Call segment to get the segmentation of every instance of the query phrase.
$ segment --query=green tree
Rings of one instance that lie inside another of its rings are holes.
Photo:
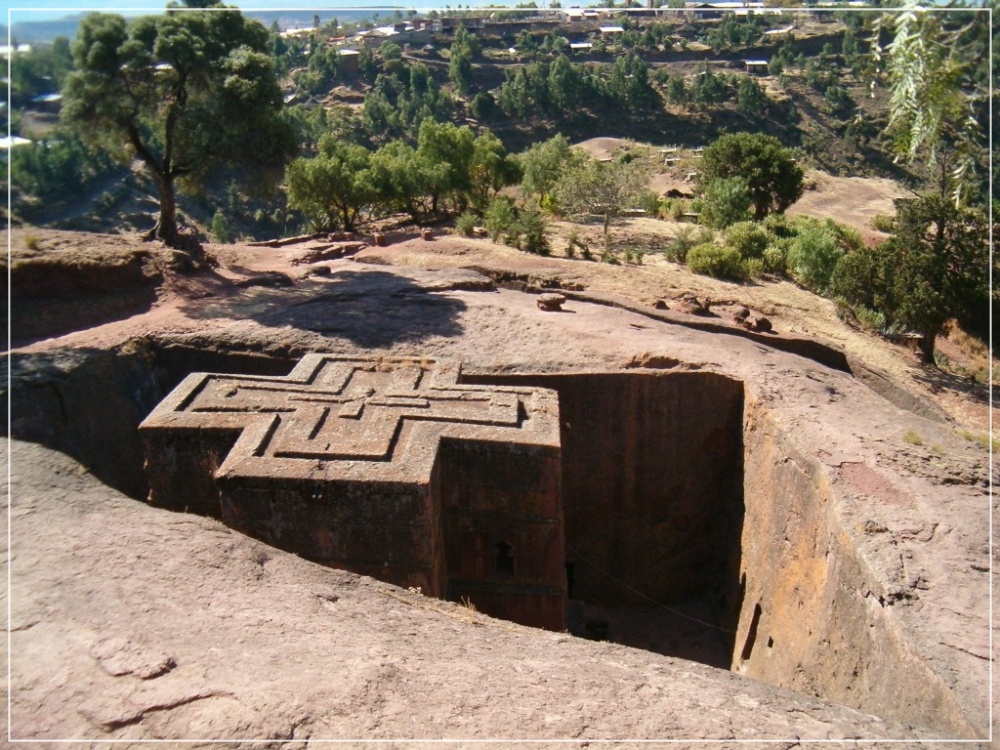
[[[152,178],[159,194],[159,218],[148,236],[173,245],[178,243],[175,190],[178,180],[196,182],[222,163],[262,168],[282,165],[293,149],[292,130],[282,116],[282,98],[268,51],[268,32],[260,23],[246,19],[237,11],[212,12],[170,11],[166,15],[140,17],[130,22],[117,15],[92,14],[83,19],[72,48],[75,68],[65,81],[63,119],[109,150],[125,164],[137,158]]]
[[[540,203],[545,206],[565,172],[576,167],[583,161],[583,156],[571,150],[567,139],[561,133],[548,140],[533,145],[519,156],[522,175],[521,189],[525,194],[537,197]]]
[[[726,94],[726,85],[722,77],[714,73],[706,62],[701,69],[695,76],[689,91],[690,102],[700,107],[704,107],[724,101]]]
[[[210,229],[210,234],[213,240],[218,243],[228,243],[231,239],[231,234],[228,220],[223,212],[217,209],[212,219]]]
[[[414,222],[422,221],[427,210],[425,202],[430,176],[426,174],[426,166],[417,156],[416,149],[400,139],[388,143],[371,155],[369,170],[372,187],[380,204],[390,208],[408,213]]]
[[[289,206],[309,217],[317,229],[327,231],[339,226],[352,231],[363,212],[370,210],[378,195],[370,171],[370,153],[362,146],[344,143],[328,136],[321,140],[319,154],[312,158],[298,158],[289,165],[286,175]]]
[[[568,114],[572,108],[578,105],[581,88],[580,74],[565,55],[559,55],[553,62],[549,68],[548,81],[549,93],[553,106],[562,114]]]
[[[108,174],[114,166],[113,161],[103,151],[87,147],[78,134],[58,126],[46,138],[13,149],[10,154],[11,185],[18,191],[47,200],[57,200],[70,197],[84,190],[99,178]]]
[[[380,45],[379,50],[379,55],[383,61],[383,63],[394,60],[400,60],[402,57],[402,48],[397,44],[387,40]]]
[[[460,26],[455,35],[450,50],[449,79],[461,95],[466,96],[471,92],[473,84],[473,75],[472,60],[479,52],[479,46],[475,36],[467,31],[464,26]]]
[[[438,214],[443,199],[451,198],[456,211],[464,211],[472,191],[472,161],[475,149],[474,138],[471,128],[450,123],[440,123],[426,119],[420,126],[416,155],[425,176],[427,191],[431,202],[430,211]]]
[[[493,118],[497,112],[497,103],[492,93],[479,91],[472,99],[470,103],[470,113],[476,118],[480,120],[488,120]]]
[[[502,237],[516,221],[516,214],[512,201],[506,196],[499,195],[493,198],[486,210],[484,217],[485,228],[494,242],[498,242]]]
[[[861,249],[857,258],[853,252],[838,266],[833,283],[834,291],[853,304],[861,304],[884,313],[888,322],[910,327],[922,335],[920,347],[927,362],[932,365],[936,339],[950,318],[980,318],[987,313],[989,305],[988,273],[989,265],[988,223],[982,211],[956,206],[950,198],[938,194],[896,201],[895,230],[891,238],[876,249]]]
[[[603,217],[603,228],[606,250],[609,245],[609,232],[612,219],[622,214],[626,209],[633,207],[646,183],[648,176],[640,162],[630,161],[601,162],[596,160],[588,160],[567,174],[558,186],[558,201],[560,208],[570,215],[584,216],[593,214]]]
[[[740,80],[737,89],[737,102],[739,110],[744,116],[751,119],[760,117],[766,112],[770,101],[763,89],[756,80],[748,76],[744,76]]]
[[[678,75],[671,75],[668,79],[666,85],[666,95],[669,102],[675,104],[686,104],[688,100],[688,92],[682,76]]]
[[[487,131],[475,138],[469,167],[471,182],[471,201],[477,210],[483,210],[489,202],[501,189],[518,181],[520,173],[516,160],[508,155],[500,140],[492,133]]]
[[[745,182],[749,191],[756,219],[760,220],[773,211],[782,212],[802,196],[804,172],[796,163],[789,150],[784,148],[776,138],[758,133],[736,133],[722,136],[706,148],[703,154],[703,167],[701,177],[703,184],[709,184],[717,178],[741,177]]]
[[[10,81],[11,93],[16,100],[31,98],[40,94],[51,93],[60,89],[65,79],[74,66],[69,40],[65,37],[57,37],[51,44],[32,45],[28,52],[16,52],[12,55],[10,63]]]
[[[820,294],[825,294],[829,291],[832,277],[838,263],[845,253],[832,222],[824,223],[811,218],[799,226],[795,237],[791,240],[787,254],[787,269],[794,278],[805,287]]]

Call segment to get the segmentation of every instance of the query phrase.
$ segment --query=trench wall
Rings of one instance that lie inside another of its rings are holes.
[[[566,525],[566,557],[572,598],[612,606],[648,606],[679,601],[711,590],[731,609],[738,606],[734,550],[742,519],[742,442],[743,384],[712,373],[618,373],[481,377],[466,380],[552,388],[559,393],[561,423],[563,502]]]
[[[746,512],[741,541],[740,577],[743,599],[732,662],[732,671],[874,714],[937,730],[952,738],[978,736],[946,683],[915,654],[909,637],[904,634],[894,605],[877,594],[885,587],[874,579],[838,514],[836,496],[821,465],[797,446],[769,411],[758,406],[748,393],[744,428],[745,456],[744,500]]]

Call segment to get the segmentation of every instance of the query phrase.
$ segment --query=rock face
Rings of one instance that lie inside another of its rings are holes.
[[[458,365],[427,360],[308,355],[286,378],[190,374],[141,425],[152,504],[174,510],[189,510],[220,518],[226,525],[308,559],[424,591],[431,596],[470,601],[482,611],[540,628],[564,629],[565,591],[557,394],[541,389],[458,385]]]
[[[371,747],[360,739],[451,739],[450,747],[474,747],[461,742],[512,739],[579,739],[579,748],[589,739],[642,738],[715,739],[718,748],[746,747],[726,739],[854,738],[905,740],[888,748],[918,747],[913,729],[704,666],[607,643],[596,643],[491,619],[462,606],[428,598],[356,575],[319,566],[246,537],[210,519],[146,507],[102,485],[66,456],[17,440],[11,444],[15,493],[11,512],[11,738],[21,740],[77,740],[80,748],[106,739],[137,748],[143,740],[186,740],[185,747],[303,748],[307,740],[341,740],[346,747]]]

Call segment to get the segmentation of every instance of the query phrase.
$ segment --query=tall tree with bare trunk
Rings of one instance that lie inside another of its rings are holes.
[[[118,15],[92,14],[83,19],[72,48],[75,70],[68,76],[64,88],[63,119],[126,163],[138,159],[153,180],[159,198],[159,217],[147,236],[176,247],[179,241],[176,198],[178,182],[196,184],[212,170],[227,165],[239,165],[245,174],[260,174],[255,168],[280,168],[294,150],[293,132],[282,114],[283,101],[268,51],[268,32],[260,23],[244,18],[239,11],[192,0],[203,9],[172,9],[161,15],[141,17],[128,21]]]

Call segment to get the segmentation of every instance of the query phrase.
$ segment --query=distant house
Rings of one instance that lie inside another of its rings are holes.
[[[694,10],[693,16],[698,20],[706,20],[721,19],[724,13],[735,11],[740,14],[746,14],[751,10],[764,9],[764,2],[742,2],[738,0],[725,0],[718,2],[692,2],[686,3],[685,7]]]
[[[598,30],[600,34],[607,36],[611,36],[620,34],[624,33],[624,28],[620,26],[615,26],[609,25],[607,26],[600,26]]]
[[[755,74],[763,74],[768,72],[769,60],[757,59],[749,60],[748,58],[745,62],[747,72]]]
[[[590,42],[574,42],[569,45],[572,52],[577,53],[583,53],[590,52],[593,48],[593,44]]]
[[[293,28],[287,29],[279,33],[279,36],[286,38],[303,37],[308,36],[316,30],[315,27],[297,27]]]
[[[7,150],[19,146],[30,144],[30,140],[17,136],[12,136],[10,137],[6,137],[0,138],[0,149]]]
[[[358,70],[359,66],[360,51],[352,49],[339,49],[338,54],[340,69],[344,72],[354,72]]]
[[[31,99],[31,103],[39,110],[50,112],[57,112],[61,107],[63,96],[58,93],[50,93],[36,96]]]
[[[21,44],[16,46],[6,45],[0,45],[0,55],[5,59],[9,60],[14,53],[27,53],[31,51],[31,45],[27,44]]]

